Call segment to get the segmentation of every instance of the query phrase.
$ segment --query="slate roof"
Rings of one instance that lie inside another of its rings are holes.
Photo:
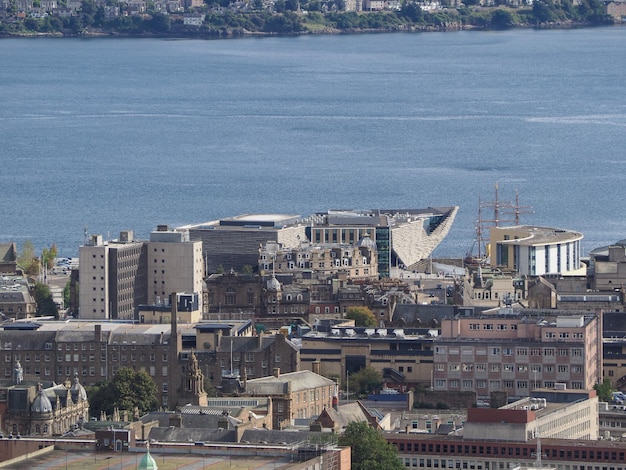
[[[45,350],[46,343],[52,343],[55,338],[55,331],[28,331],[26,335],[24,331],[2,330],[0,333],[0,349],[9,350],[24,350],[28,351],[39,350]]]
[[[335,384],[335,382],[315,373],[305,370],[301,371],[282,374],[279,377],[271,376],[261,378],[248,380],[245,394],[250,395],[282,395],[286,393],[290,382],[292,392],[297,392]]]
[[[216,429],[194,428],[160,427],[150,429],[149,439],[164,442],[236,442],[236,431],[224,430],[220,431]]]
[[[223,337],[215,352],[230,352],[231,348],[231,340],[232,342],[232,352],[260,352],[265,350],[276,342],[277,336],[275,335],[265,335],[259,336],[231,337]],[[297,349],[295,345],[288,340],[285,341],[292,346],[292,348]]]
[[[368,422],[368,419],[361,406],[356,402],[351,403],[339,406],[337,410],[333,408],[325,408],[322,413],[326,413],[338,429],[343,429],[353,422]]]
[[[0,243],[0,264],[11,263],[16,263],[17,259],[16,247],[14,243]]]
[[[299,443],[306,442],[310,439],[312,433],[305,431],[297,431],[299,432],[289,431],[272,430],[262,429],[252,429],[250,430],[245,430],[241,439],[241,443],[260,444],[287,445],[294,445]]]

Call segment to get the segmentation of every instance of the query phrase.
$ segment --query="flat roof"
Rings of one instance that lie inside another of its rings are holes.
[[[530,244],[534,245],[545,244],[550,244],[568,242],[579,240],[583,238],[582,233],[570,230],[556,228],[522,225],[524,226],[499,227],[495,227],[490,229],[501,233],[512,232],[526,232],[526,237],[507,240],[498,240],[498,243],[505,244]]]

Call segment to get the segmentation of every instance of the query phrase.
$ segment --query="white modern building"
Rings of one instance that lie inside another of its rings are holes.
[[[494,227],[490,229],[490,240],[491,264],[515,270],[522,275],[538,276],[548,274],[576,275],[585,273],[580,261],[580,242],[584,236],[580,233],[573,231],[546,227],[528,226],[513,226],[509,227]]]

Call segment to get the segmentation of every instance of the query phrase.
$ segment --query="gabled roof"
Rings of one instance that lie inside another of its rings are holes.
[[[232,344],[232,352],[250,352],[252,353],[265,351],[278,341],[284,340],[292,349],[297,350],[296,345],[282,335],[282,338],[279,338],[279,334],[265,334],[258,336],[223,337],[222,337],[219,344],[216,349],[216,352],[226,352],[230,353]]]
[[[279,377],[271,376],[255,379],[247,380],[246,391],[246,395],[281,395],[287,393],[288,388],[288,384],[291,384],[291,392],[297,392],[325,386],[334,386],[335,382],[320,375],[314,373],[310,371],[302,371],[287,373],[279,375]]]
[[[353,422],[368,422],[368,419],[361,406],[356,402],[351,403],[339,406],[337,410],[333,408],[325,408],[320,416],[317,420],[319,422],[325,421],[325,416],[334,424],[333,428],[339,430],[343,429]]]
[[[15,243],[0,243],[0,264],[11,263],[17,263],[17,256]]]

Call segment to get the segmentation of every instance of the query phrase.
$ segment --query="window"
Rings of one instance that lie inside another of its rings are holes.
[[[491,348],[490,349],[490,354],[493,355],[500,355],[500,348],[498,347],[493,347]]]

